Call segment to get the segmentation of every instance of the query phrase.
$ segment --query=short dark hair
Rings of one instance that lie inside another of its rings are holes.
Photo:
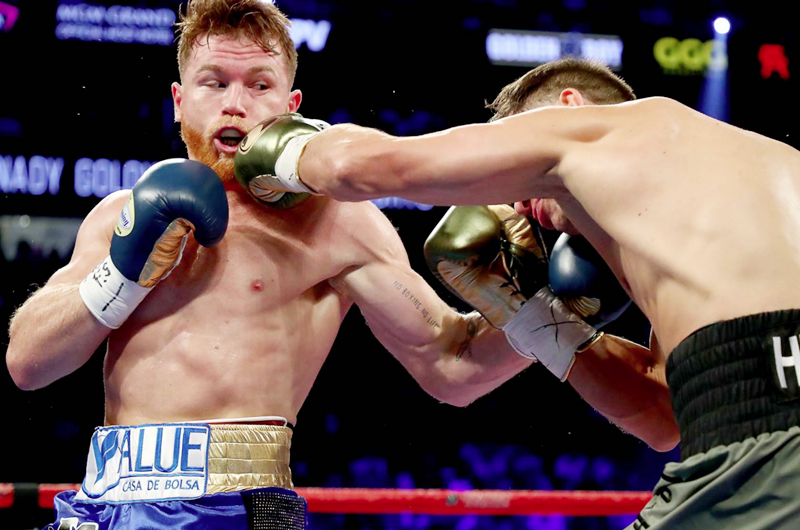
[[[283,55],[287,66],[290,84],[293,84],[297,66],[297,55],[290,33],[290,20],[276,7],[271,3],[263,0],[189,0],[185,13],[180,13],[178,52],[179,71],[182,77],[191,54],[193,45],[203,36],[220,35],[242,35],[251,39],[265,51]]]
[[[543,105],[551,104],[561,91],[567,88],[575,88],[593,104],[611,104],[634,100],[636,96],[630,86],[600,61],[581,59],[569,57],[542,64],[503,88],[494,101],[486,106],[495,112],[492,121]]]

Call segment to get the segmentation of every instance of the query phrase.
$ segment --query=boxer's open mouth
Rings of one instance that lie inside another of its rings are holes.
[[[213,135],[213,142],[216,148],[220,152],[232,155],[238,150],[238,146],[246,135],[244,131],[236,127],[227,126],[220,129]]]
[[[224,144],[230,146],[238,146],[241,141],[245,135],[242,131],[234,128],[224,128],[218,135],[218,139]]]

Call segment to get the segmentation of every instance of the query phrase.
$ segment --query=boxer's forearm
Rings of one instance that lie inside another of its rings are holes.
[[[298,163],[298,173],[301,181],[316,192],[340,201],[360,201],[386,196],[390,187],[397,185],[397,171],[390,166],[390,161],[385,155],[396,138],[390,136],[380,131],[350,124],[344,124],[335,126],[315,136],[307,145]]]
[[[443,401],[456,406],[466,406],[495,389],[532,364],[531,360],[521,357],[510,346],[503,332],[494,328],[476,311],[466,315],[458,315],[450,322],[445,321],[449,333],[453,338],[447,351],[440,355],[441,361],[437,364],[439,385],[432,394]]]
[[[558,163],[558,143],[545,133],[531,136],[522,122],[468,125],[420,136],[399,138],[371,129],[350,125],[335,126],[317,135],[307,144],[298,164],[299,178],[316,192],[343,201],[358,201],[391,196],[437,205],[466,204],[476,205],[509,203],[519,199],[558,191],[555,181],[541,178]]]
[[[98,322],[85,306],[78,292],[79,284],[68,283],[43,287],[23,304],[12,318],[9,330],[10,339],[5,361],[16,385],[26,391],[41,388],[74,371],[85,363],[108,335],[110,330]]]
[[[582,397],[588,403],[621,429],[636,436],[658,451],[672,450],[680,440],[677,424],[673,414],[663,365],[655,363],[648,349],[619,337],[606,335],[590,349],[578,354],[568,381]]]

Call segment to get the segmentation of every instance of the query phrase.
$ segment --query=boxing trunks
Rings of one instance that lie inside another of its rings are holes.
[[[667,378],[673,407],[681,435],[681,462],[667,464],[651,499],[628,530],[692,529],[785,530],[800,528],[800,378],[800,309],[751,315],[713,324],[696,331],[676,348],[667,361]]]
[[[85,478],[79,490],[59,493],[55,498],[56,522],[48,526],[46,530],[90,530],[156,528],[185,529],[298,530],[306,528],[306,501],[294,492],[289,465],[291,429],[284,419],[255,423],[227,424],[205,423],[177,423],[105,427],[97,428],[92,437]]]

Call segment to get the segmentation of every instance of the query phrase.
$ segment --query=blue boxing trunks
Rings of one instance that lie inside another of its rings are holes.
[[[674,350],[667,361],[667,376],[673,407],[681,435],[681,462],[667,464],[651,499],[628,530],[685,530],[708,529],[767,530],[796,530],[800,525],[800,372],[800,309],[757,314],[709,325],[693,333]]]
[[[55,498],[56,522],[48,526],[46,530],[169,529],[300,530],[306,527],[307,502],[293,491],[289,459],[291,428],[282,420],[248,423],[176,423],[102,427],[96,429],[92,437],[85,478],[79,491],[61,492]]]

